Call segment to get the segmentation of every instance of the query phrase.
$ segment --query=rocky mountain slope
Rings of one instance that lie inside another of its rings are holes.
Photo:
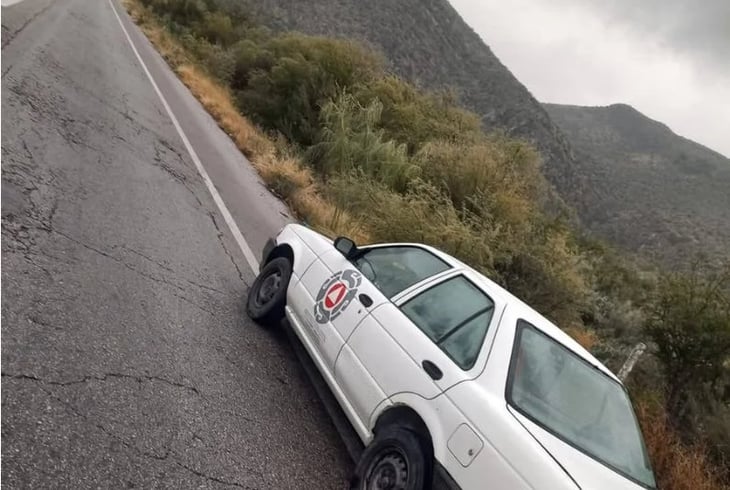
[[[665,263],[689,260],[699,251],[714,257],[730,257],[730,160],[708,148],[675,134],[665,125],[647,117],[628,105],[618,104],[605,107],[586,107],[544,104],[551,117],[565,133],[575,150],[580,172],[587,180],[591,193],[582,201],[581,214],[584,224],[601,235],[629,250],[636,250],[661,259]]]

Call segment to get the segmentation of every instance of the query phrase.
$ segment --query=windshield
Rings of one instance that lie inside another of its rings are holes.
[[[565,347],[525,322],[520,321],[511,364],[507,388],[507,401],[517,410],[545,429],[577,449],[623,475],[651,488],[655,487],[655,481],[646,453],[640,430],[627,394],[620,384]]]
[[[411,286],[429,277],[449,269],[449,265],[431,253],[421,248],[403,245],[385,246],[363,250],[363,252],[353,263],[386,297],[390,298]]]

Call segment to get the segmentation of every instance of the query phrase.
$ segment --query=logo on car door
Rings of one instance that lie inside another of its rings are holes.
[[[322,285],[316,298],[316,302],[314,312],[315,319],[319,324],[324,324],[335,319],[347,308],[354,298],[357,293],[357,289],[362,281],[362,273],[352,269],[338,272],[333,275]]]

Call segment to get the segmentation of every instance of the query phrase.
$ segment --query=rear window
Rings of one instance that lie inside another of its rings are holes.
[[[627,393],[619,383],[565,347],[526,322],[519,321],[506,392],[508,403],[534,422],[572,446],[626,477],[649,488],[655,488],[655,480],[646,452],[642,436]]]

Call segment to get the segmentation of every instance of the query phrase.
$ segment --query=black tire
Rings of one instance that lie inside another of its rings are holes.
[[[430,469],[431,465],[429,451],[424,450],[416,433],[404,427],[395,426],[384,428],[377,433],[373,441],[367,446],[356,466],[350,487],[354,490],[430,490]]]
[[[249,290],[247,301],[247,313],[251,319],[264,326],[273,326],[279,324],[285,315],[286,294],[292,271],[292,264],[287,258],[279,257],[267,263],[262,269]]]

